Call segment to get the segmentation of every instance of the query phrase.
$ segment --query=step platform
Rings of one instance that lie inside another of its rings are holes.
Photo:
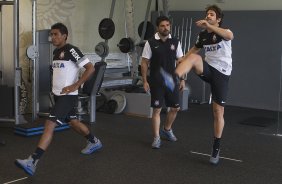
[[[44,129],[44,119],[39,119],[32,123],[28,123],[17,125],[14,128],[14,133],[20,135],[28,137],[31,136],[39,135],[43,133]],[[55,132],[69,129],[70,128],[69,124],[65,123],[61,124],[63,125],[58,126],[55,128]]]

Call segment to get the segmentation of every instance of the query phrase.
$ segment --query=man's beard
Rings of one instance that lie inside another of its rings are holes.
[[[164,37],[169,35],[170,33],[170,31],[166,30],[167,31],[159,32],[161,36],[165,36]]]

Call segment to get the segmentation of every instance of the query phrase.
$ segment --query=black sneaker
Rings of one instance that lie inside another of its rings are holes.
[[[219,157],[220,149],[212,149],[212,154],[211,152],[210,160],[209,160],[211,164],[216,165],[219,163]]]

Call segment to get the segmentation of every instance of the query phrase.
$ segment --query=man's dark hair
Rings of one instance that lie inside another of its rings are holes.
[[[170,24],[170,19],[166,16],[159,16],[156,20],[156,26],[158,27],[162,21],[168,21]]]
[[[50,29],[58,29],[59,30],[61,34],[66,34],[68,38],[68,30],[66,26],[62,23],[56,23],[50,27],[52,28]]]
[[[222,24],[224,15],[221,9],[216,5],[210,5],[206,7],[206,13],[210,10],[214,11],[216,14],[216,18],[219,19],[220,17],[221,21],[219,23],[220,27],[221,25]]]

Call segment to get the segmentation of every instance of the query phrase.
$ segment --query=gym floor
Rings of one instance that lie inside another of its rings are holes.
[[[96,123],[93,127],[95,134],[103,142],[103,149],[89,156],[80,155],[80,150],[87,144],[84,139],[71,130],[56,132],[52,144],[40,160],[35,175],[31,178],[14,165],[14,159],[19,158],[26,158],[33,152],[40,136],[24,137],[13,134],[13,127],[4,123],[0,124],[0,137],[6,141],[6,146],[0,146],[0,158],[1,162],[0,173],[0,183],[33,184],[49,184],[53,183],[64,184],[86,184],[90,183],[107,184],[161,184],[218,183],[226,184],[235,183],[245,183],[268,184],[281,183],[282,179],[282,137],[272,135],[277,131],[277,112],[227,106],[225,112],[226,125],[221,146],[221,159],[219,165],[213,166],[208,163],[211,148],[213,131],[211,106],[207,104],[202,105],[194,104],[189,104],[189,110],[180,112],[174,125],[174,131],[179,141],[173,143],[164,140],[161,149],[157,150],[151,149],[152,136],[150,119],[123,115],[116,115],[97,113]],[[254,118],[265,122],[250,122]],[[163,120],[166,114],[161,114]]]

